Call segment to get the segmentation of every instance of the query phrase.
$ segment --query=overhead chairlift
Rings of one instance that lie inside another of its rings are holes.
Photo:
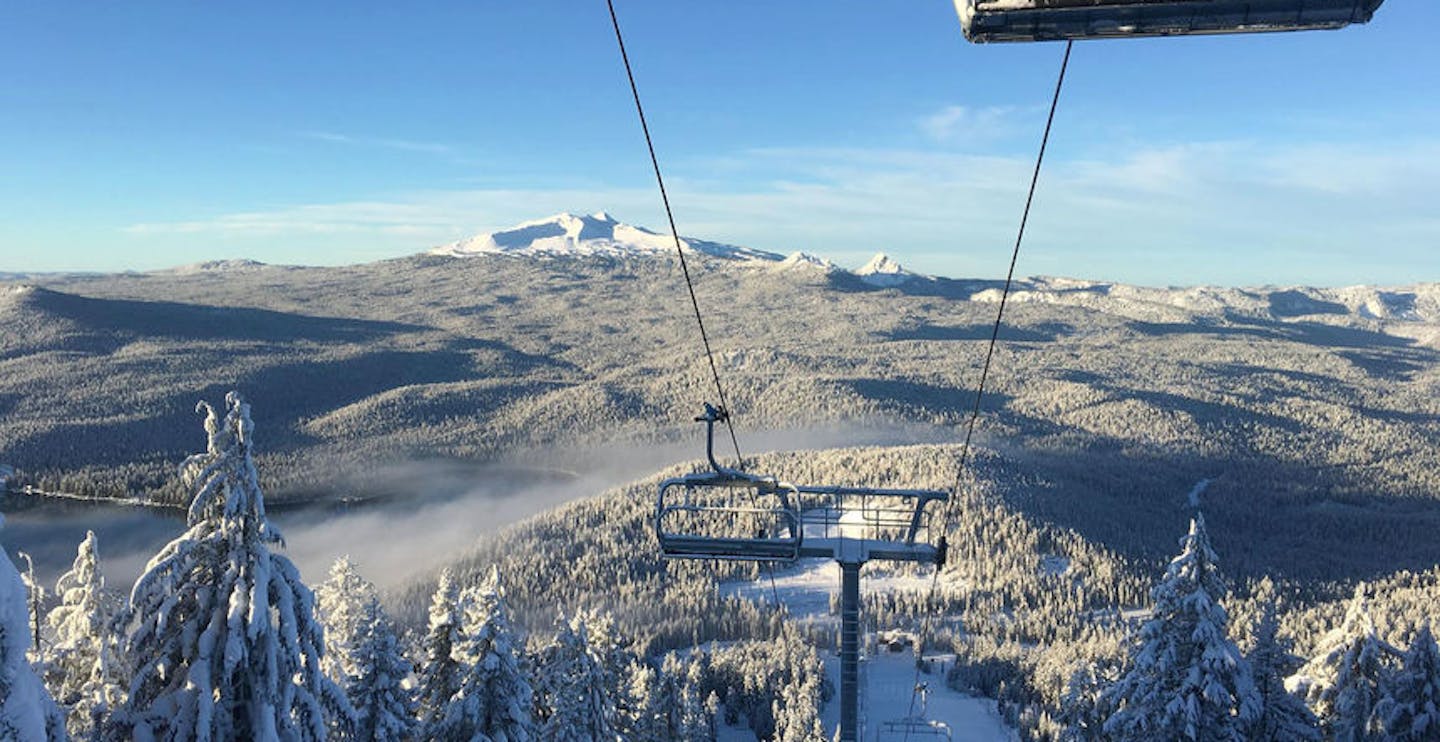
[[[1335,29],[1368,22],[1384,0],[954,0],[966,38],[974,43],[1014,42],[1208,34],[1220,34]]]

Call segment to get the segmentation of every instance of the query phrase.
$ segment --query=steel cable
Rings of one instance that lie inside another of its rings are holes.
[[[988,379],[1009,294],[1013,284],[1014,275],[1041,169],[1065,77],[1073,43],[1067,40],[1064,53],[1028,191],[999,304],[997,310],[966,430],[951,496],[946,502],[942,512],[942,539],[949,533],[954,502],[958,497],[970,458],[973,434],[980,414],[983,394]],[[931,584],[927,594],[921,632],[917,642],[917,650],[923,657],[923,647],[931,627],[932,605],[935,601],[941,568],[937,567],[932,576]],[[917,660],[911,699],[907,716],[913,716],[918,693],[921,660]],[[905,739],[909,741],[910,731],[907,727]]]

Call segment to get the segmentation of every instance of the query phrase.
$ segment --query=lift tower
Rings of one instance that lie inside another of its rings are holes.
[[[654,524],[662,553],[667,558],[714,559],[736,561],[791,562],[799,559],[822,558],[835,560],[841,569],[841,628],[840,739],[844,742],[859,742],[859,574],[861,565],[871,560],[904,561],[943,565],[947,551],[944,533],[932,533],[928,504],[948,500],[946,491],[797,485],[719,465],[714,456],[714,425],[726,419],[726,412],[708,404],[698,421],[706,423],[708,471],[668,479],[660,483]]]

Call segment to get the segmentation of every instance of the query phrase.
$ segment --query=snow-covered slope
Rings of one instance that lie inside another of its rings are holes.
[[[813,270],[827,272],[843,270],[834,265],[830,260],[818,257],[804,252],[796,251],[778,263],[771,267],[777,271]]]
[[[1303,320],[1327,324],[1380,323],[1389,326],[1414,323],[1429,325],[1440,323],[1440,284],[1433,283],[1394,287],[1359,286],[1328,288],[1298,286],[1237,288],[1207,286],[1158,288],[1065,278],[1033,277],[1017,283],[1010,296],[1012,302],[1044,303],[1078,306],[1145,321],[1186,321],[1196,315],[1263,318],[1269,320]],[[989,288],[970,297],[978,301],[999,301],[1000,289]]]
[[[573,256],[595,256],[618,257],[666,253],[674,250],[673,237],[621,222],[604,212],[584,216],[563,213],[538,220],[525,222],[509,229],[478,235],[433,249],[429,253],[459,257],[492,254],[502,254],[550,257]],[[685,237],[680,241],[685,249],[729,260],[780,262],[783,256],[765,251]]]

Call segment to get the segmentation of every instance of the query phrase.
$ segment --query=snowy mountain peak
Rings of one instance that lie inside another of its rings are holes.
[[[775,270],[784,271],[799,269],[818,269],[828,272],[837,269],[831,261],[797,250],[775,266]]]
[[[601,211],[585,216],[568,213],[561,213],[543,219],[525,222],[511,228],[475,236],[430,250],[431,254],[461,257],[488,254],[504,254],[543,257],[559,257],[659,255],[674,250],[674,239],[670,236],[620,222],[606,212]],[[682,237],[681,248],[727,259],[779,261],[782,256],[758,250]]]
[[[877,254],[855,273],[862,281],[878,287],[891,287],[903,284],[915,277],[915,274],[905,269],[898,263],[882,252]]]

